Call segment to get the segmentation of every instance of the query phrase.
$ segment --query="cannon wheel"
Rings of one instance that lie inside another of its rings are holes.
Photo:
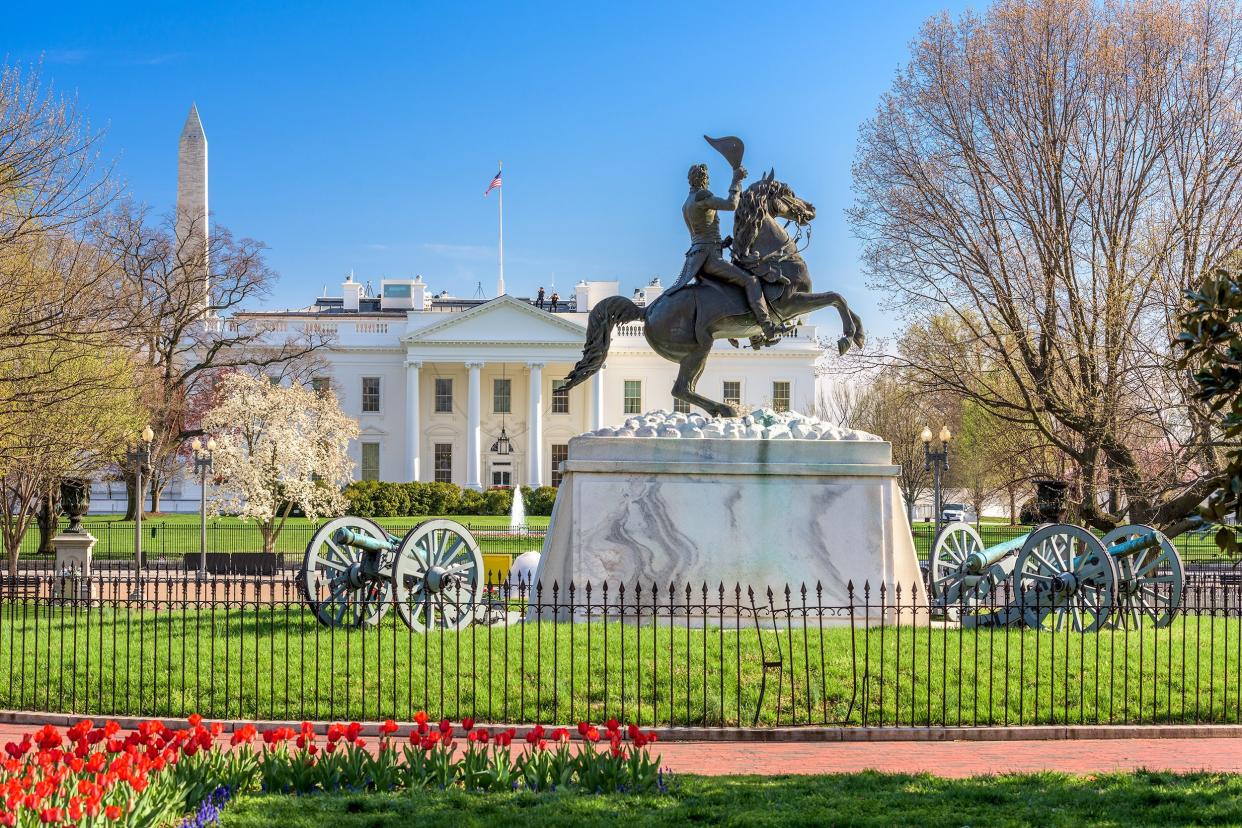
[[[1052,631],[1060,630],[1067,624],[1076,632],[1095,632],[1105,624],[1113,610],[1118,578],[1115,563],[1102,544],[1088,529],[1068,524],[1052,524],[1038,529],[1031,533],[1019,554],[1014,573],[1015,598],[1021,602],[1024,623],[1030,627]]]
[[[977,597],[975,585],[966,583],[968,576],[963,570],[967,557],[976,552],[983,552],[985,547],[977,531],[969,524],[962,522],[953,522],[942,527],[934,541],[929,563],[929,590],[933,599],[940,600],[950,606],[965,603],[973,606]]]
[[[332,534],[342,527],[380,539],[389,539],[389,535],[382,527],[367,518],[345,516],[328,521],[316,531],[307,547],[298,580],[303,595],[319,622],[329,627],[359,627],[377,625],[388,611],[392,596],[391,583],[385,578],[366,574],[363,550],[339,544],[332,540]]]
[[[1151,618],[1157,627],[1167,626],[1175,617],[1181,605],[1185,577],[1182,561],[1171,540],[1148,525],[1127,525],[1113,529],[1103,537],[1102,542],[1106,549],[1113,545],[1140,536],[1155,533],[1159,539],[1159,546],[1116,559],[1119,578],[1118,589],[1118,606],[1112,623],[1117,626],[1140,627],[1145,616]]]
[[[415,526],[401,542],[393,569],[395,600],[400,617],[414,632],[425,632],[431,629],[452,630],[464,629],[473,621],[475,609],[480,603],[483,594],[484,564],[479,545],[467,529],[452,520],[434,519]]]

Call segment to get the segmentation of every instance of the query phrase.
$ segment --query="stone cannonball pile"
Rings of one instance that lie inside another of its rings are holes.
[[[814,417],[793,412],[777,412],[771,409],[757,409],[748,414],[735,417],[711,417],[696,413],[689,414],[658,410],[630,417],[618,428],[607,427],[586,433],[582,436],[612,437],[765,440],[787,439],[822,440],[877,441],[881,438],[869,433],[837,426]]]

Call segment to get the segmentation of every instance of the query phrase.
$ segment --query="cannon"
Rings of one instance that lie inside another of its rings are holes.
[[[929,588],[934,604],[945,610],[958,610],[963,626],[1003,626],[1019,624],[1053,631],[1067,624],[1078,632],[1090,632],[1115,625],[1136,626],[1148,618],[1158,627],[1171,623],[1180,605],[1185,576],[1181,560],[1169,539],[1151,527],[1139,525],[1121,526],[1099,539],[1086,528],[1065,524],[1048,524],[1001,544],[986,548],[974,528],[964,523],[952,523],[940,530],[933,546],[929,570]],[[994,592],[1005,582],[1010,582],[1009,603],[997,607]]]
[[[417,524],[400,539],[367,518],[348,516],[331,520],[318,529],[309,541],[298,577],[299,588],[318,621],[328,627],[360,627],[377,625],[394,605],[403,622],[414,632],[464,629],[473,621],[484,591],[484,565],[479,545],[467,529],[451,520],[435,519]]]

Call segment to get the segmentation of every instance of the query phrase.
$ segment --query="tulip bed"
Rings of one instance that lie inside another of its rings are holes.
[[[114,721],[98,726],[87,719],[63,732],[49,725],[7,744],[0,772],[0,826],[71,825],[180,826],[194,828],[215,824],[224,805],[235,795],[251,791],[286,794],[448,789],[476,792],[551,791],[656,794],[666,790],[658,756],[653,759],[648,748],[657,736],[612,720],[600,728],[583,721],[578,728],[576,745],[569,729],[533,728],[514,751],[515,731],[483,729],[467,718],[457,727],[447,720],[434,724],[421,712],[406,734],[391,720],[380,726],[378,740],[369,746],[359,723],[333,724],[321,738],[310,723],[260,731],[250,724],[237,729],[225,743],[219,726],[192,715],[185,727],[171,728],[157,721],[142,722],[134,732],[123,733]]]

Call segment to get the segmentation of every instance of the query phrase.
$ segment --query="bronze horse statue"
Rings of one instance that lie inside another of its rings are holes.
[[[643,309],[624,296],[612,296],[601,301],[590,311],[583,356],[567,377],[564,388],[573,388],[600,370],[609,350],[612,329],[617,325],[642,319],[646,340],[659,355],[681,365],[672,392],[673,396],[714,416],[734,416],[732,406],[700,396],[695,389],[715,339],[747,339],[762,344],[761,330],[740,288],[700,278],[698,282],[670,295],[662,295]],[[805,226],[815,217],[815,207],[800,198],[771,171],[743,191],[734,219],[733,263],[762,278],[764,294],[774,320],[788,326],[796,317],[827,307],[836,307],[841,317],[844,335],[837,341],[840,354],[865,343],[862,322],[837,292],[812,293],[807,265],[779,219]]]

